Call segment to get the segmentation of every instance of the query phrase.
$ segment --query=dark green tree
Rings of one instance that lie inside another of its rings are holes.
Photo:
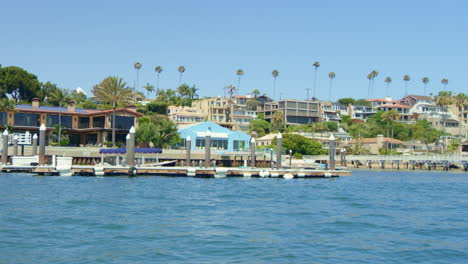
[[[0,68],[0,97],[5,97],[6,94],[11,94],[12,99],[18,102],[22,100],[31,101],[31,99],[37,97],[40,89],[40,83],[37,78],[37,76],[19,67],[13,66],[8,67]]]

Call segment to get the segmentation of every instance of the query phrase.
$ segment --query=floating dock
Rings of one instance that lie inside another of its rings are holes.
[[[300,168],[282,169],[248,168],[208,167],[135,167],[113,166],[72,166],[69,168],[60,168],[53,166],[1,166],[1,172],[18,172],[35,173],[39,175],[74,176],[155,176],[178,177],[193,177],[204,178],[227,177],[258,177],[264,178],[268,177],[275,178],[318,178],[347,176],[351,175],[351,171],[341,170],[320,170]]]

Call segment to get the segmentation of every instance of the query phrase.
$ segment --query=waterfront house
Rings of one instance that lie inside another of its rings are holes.
[[[189,135],[191,139],[191,143],[190,150],[205,150],[205,139],[208,132],[211,137],[211,149],[215,151],[239,151],[248,150],[251,137],[246,133],[238,131],[232,131],[213,122],[209,121],[203,123],[184,125],[180,125],[178,131],[182,139],[181,147],[186,148],[186,139]]]
[[[396,139],[385,137],[381,134],[374,138],[360,138],[351,140],[347,142],[347,145],[351,147],[359,146],[360,148],[368,150],[370,154],[375,154],[375,155],[379,154],[379,150],[388,146],[389,149],[395,150],[400,152],[404,152],[404,146],[405,142]]]
[[[28,131],[31,133],[38,133],[41,124],[45,124],[47,128],[47,139],[51,136],[54,126],[61,123],[63,130],[61,130],[69,136],[69,146],[101,145],[106,141],[111,141],[112,127],[112,110],[104,110],[76,108],[74,102],[70,101],[66,107],[61,107],[40,105],[38,98],[34,98],[31,104],[18,104],[13,111],[4,112],[0,112],[0,126],[4,129],[7,125],[11,127],[14,133],[24,133]],[[138,127],[138,117],[143,115],[137,112],[134,105],[116,109],[116,142],[124,142],[129,129],[133,126]]]

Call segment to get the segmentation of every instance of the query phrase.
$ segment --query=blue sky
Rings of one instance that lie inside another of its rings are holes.
[[[408,87],[411,93],[422,94],[424,90],[421,77],[430,77],[428,92],[435,93],[442,88],[440,79],[449,78],[448,90],[467,93],[468,28],[467,1],[428,1],[243,1],[46,1],[6,1],[0,6],[0,64],[20,66],[37,75],[41,81],[51,81],[69,89],[80,87],[88,91],[108,75],[116,75],[124,78],[132,86],[136,78],[133,62],[140,61],[143,66],[140,72],[140,87],[148,82],[156,85],[155,65],[163,66],[160,82],[160,88],[176,88],[179,77],[177,67],[183,64],[186,68],[182,82],[197,86],[200,96],[216,96],[224,94],[223,87],[230,84],[237,85],[236,69],[241,68],[245,71],[240,87],[241,95],[256,89],[273,96],[272,69],[280,71],[277,81],[277,97],[302,99],[306,97],[306,89],[313,87],[314,76],[313,61],[322,63],[317,73],[317,98],[328,99],[329,80],[328,73],[332,71],[337,74],[333,82],[333,98],[351,97],[366,98],[368,82],[365,76],[372,70],[378,70],[380,74],[375,81],[375,97],[385,97],[385,76],[392,76],[391,95],[399,99],[404,93],[403,75],[408,74],[413,78]]]

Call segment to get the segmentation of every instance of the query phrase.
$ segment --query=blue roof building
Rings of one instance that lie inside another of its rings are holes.
[[[232,131],[219,125],[209,121],[205,122],[196,124],[185,125],[179,126],[178,132],[183,140],[182,145],[185,146],[185,140],[189,135],[191,139],[191,150],[205,150],[205,139],[207,131],[209,131],[211,138],[211,149],[219,151],[241,151],[249,148],[249,144],[251,137],[247,134],[243,132],[237,131]]]

